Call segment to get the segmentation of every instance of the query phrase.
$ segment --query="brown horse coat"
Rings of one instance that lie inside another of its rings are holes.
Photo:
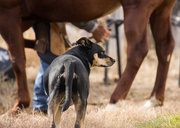
[[[150,20],[152,32],[156,43],[156,47],[158,59],[159,63],[158,64],[157,75],[155,85],[151,95],[151,100],[153,96],[156,102],[157,100],[159,105],[163,105],[166,80],[170,61],[172,53],[174,46],[174,41],[172,36],[170,20],[171,13],[175,0],[0,0],[0,33],[6,42],[8,47],[9,52],[16,77],[18,92],[18,97],[17,102],[13,108],[11,112],[17,112],[18,108],[28,107],[30,102],[30,98],[28,90],[27,83],[25,68],[25,64],[24,41],[22,33],[34,23],[34,21],[47,21],[64,22],[68,21],[73,22],[77,22],[86,21],[98,18],[106,15],[112,12],[116,9],[121,5],[122,5],[124,12],[124,19],[125,33],[127,38],[128,46],[127,54],[128,56],[126,68],[121,77],[114,92],[113,93],[109,102],[113,104],[120,100],[125,99],[126,96],[141,64],[148,51],[147,34],[147,25]]]

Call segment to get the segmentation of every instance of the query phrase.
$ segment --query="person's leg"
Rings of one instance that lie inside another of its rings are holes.
[[[49,64],[46,63],[42,60],[40,60],[41,63],[39,71],[35,81],[34,90],[33,103],[33,107],[36,112],[38,110],[45,111],[48,109],[47,101],[48,97],[45,92],[43,81],[43,79],[44,73],[49,65]]]

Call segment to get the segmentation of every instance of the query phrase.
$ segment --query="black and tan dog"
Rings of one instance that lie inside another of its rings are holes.
[[[105,52],[102,47],[94,43],[87,39],[88,38],[83,37],[76,42],[77,46],[64,53],[63,55],[56,58],[51,64],[46,71],[44,77],[44,83],[46,91],[49,96],[49,104],[48,102],[51,124],[51,128],[55,127],[60,126],[60,122],[61,112],[62,112],[68,109],[71,104],[73,103],[75,104],[75,108],[77,115],[75,124],[75,128],[78,128],[83,127],[87,104],[87,100],[89,92],[89,78],[90,70],[91,66],[108,67],[113,65],[115,61],[115,60],[105,54]]]

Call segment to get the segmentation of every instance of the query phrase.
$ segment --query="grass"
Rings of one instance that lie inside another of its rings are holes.
[[[171,113],[170,110],[171,111],[169,107],[168,106],[168,111],[166,107],[165,108],[161,108],[161,107],[153,109],[144,109],[138,106],[133,103],[129,104],[130,103],[126,103],[120,107],[115,109],[112,111],[107,111],[102,108],[94,107],[88,113],[87,111],[85,122],[85,128],[178,128],[180,127],[180,112],[178,112],[179,114]],[[6,113],[0,116],[0,127],[7,128],[49,128],[50,124],[49,117],[46,115],[40,114],[35,114],[31,112],[22,111],[19,115],[13,116],[7,114],[9,113]],[[64,128],[72,128],[74,125],[76,115],[75,114],[74,107],[71,106],[62,116],[62,122],[61,126]],[[89,105],[88,108],[89,110]],[[167,114],[164,113],[169,113]]]
[[[104,110],[115,87],[117,84],[112,82],[109,86],[103,86],[104,69],[92,69],[90,77],[91,81],[90,90],[88,101],[88,105],[87,110],[85,121],[85,128],[176,128],[180,127],[180,89],[177,84],[179,67],[179,56],[173,56],[172,61],[169,72],[166,89],[165,102],[163,107],[158,107],[149,109],[145,109],[142,107],[144,104],[146,99],[150,94],[154,84],[153,80],[156,74],[157,63],[156,65],[154,65],[155,61],[154,52],[150,52],[148,57],[145,60],[131,88],[127,98],[126,102],[118,104],[118,108],[112,111],[108,111]],[[38,65],[34,59],[35,58],[26,57],[29,59],[29,63],[26,65],[32,65],[25,70],[27,70],[28,86],[30,91],[31,97],[31,103],[30,107],[21,112],[19,115],[15,116],[8,115],[8,111],[12,108],[16,101],[17,97],[17,89],[15,81],[6,81],[0,80],[0,128],[49,128],[50,122],[48,115],[36,114],[32,113],[32,101],[33,93],[34,81],[36,77],[38,69]],[[62,119],[61,128],[73,128],[76,116],[75,111],[72,105],[67,111],[62,114]],[[109,78],[113,79],[117,70],[116,66],[108,69],[109,74]],[[31,52],[29,51],[30,56],[34,57]]]
[[[169,115],[163,115],[165,116],[160,115],[157,117],[144,123],[139,124],[135,125],[138,127],[145,128],[180,128],[180,113],[178,114],[171,115],[167,114]]]

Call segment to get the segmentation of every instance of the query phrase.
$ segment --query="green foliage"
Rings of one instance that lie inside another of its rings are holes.
[[[138,124],[134,125],[139,128],[180,128],[180,113],[176,115],[168,115],[170,114],[163,116],[159,116],[153,119],[143,123]]]

